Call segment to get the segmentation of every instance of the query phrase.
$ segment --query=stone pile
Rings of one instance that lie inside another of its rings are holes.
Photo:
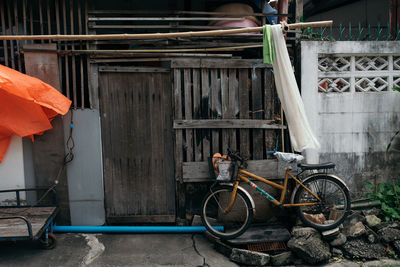
[[[253,265],[259,266],[268,265],[280,266],[293,264],[298,265],[311,265],[322,264],[345,258],[352,261],[366,261],[377,260],[385,258],[396,258],[400,253],[400,224],[395,222],[382,222],[376,215],[369,212],[353,212],[340,227],[324,232],[320,232],[313,228],[300,226],[294,226],[291,231],[291,238],[287,243],[288,251],[272,254],[253,252],[247,250],[233,249],[230,255],[231,260],[240,264]]]

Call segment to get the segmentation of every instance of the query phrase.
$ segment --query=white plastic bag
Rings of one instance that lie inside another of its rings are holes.
[[[278,160],[284,161],[288,163],[292,163],[297,162],[295,163],[299,163],[305,158],[301,155],[292,153],[276,152],[275,151],[274,156],[276,156]]]

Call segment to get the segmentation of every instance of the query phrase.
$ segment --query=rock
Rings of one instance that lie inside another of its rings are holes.
[[[340,249],[336,248],[332,248],[331,252],[333,257],[342,257],[343,255],[343,253]]]
[[[384,228],[395,228],[399,229],[399,227],[400,227],[398,223],[394,222],[381,222],[381,223],[375,226],[374,228],[377,232],[378,231]]]
[[[386,254],[385,247],[381,244],[380,243],[372,244],[367,242],[362,239],[352,239],[354,240],[349,240],[342,246],[342,250],[344,254],[352,259],[365,260],[369,260],[378,259],[386,256]]]
[[[347,236],[353,238],[358,237],[365,234],[366,233],[366,229],[363,223],[359,221],[360,222],[355,223],[354,225],[350,225],[345,228],[344,231]]]
[[[381,224],[381,218],[380,220],[377,216],[373,215],[368,215],[364,218],[366,218],[366,222],[369,227],[373,227],[379,224],[380,222]]]
[[[191,225],[194,226],[203,226],[203,224],[200,216],[198,215],[194,215],[192,221]]]
[[[378,238],[373,234],[368,234],[367,238],[370,243],[376,243],[378,242]]]
[[[381,210],[376,208],[371,208],[373,209],[363,210],[362,213],[364,216],[373,215],[378,216],[380,214]]]
[[[364,223],[365,222],[365,218],[361,213],[357,212],[354,213],[350,215],[344,220],[343,225],[345,228],[352,225],[357,224],[355,223],[360,222]]]
[[[260,266],[267,265],[270,261],[270,255],[268,254],[241,249],[233,248],[230,256],[230,260],[241,264]]]
[[[336,227],[336,228],[329,230],[325,231],[324,230],[321,234],[323,238],[323,239],[328,240],[334,240],[340,233],[339,227]]]
[[[400,253],[400,240],[397,240],[393,242],[393,246],[396,250],[396,251]]]
[[[327,261],[331,256],[329,245],[321,240],[321,237],[318,231],[312,228],[307,227],[303,228],[299,227],[294,227],[292,231],[292,238],[288,241],[287,245],[298,257],[311,264],[314,264],[322,262]]]
[[[393,241],[400,240],[400,230],[395,228],[388,227],[384,228],[383,228],[377,231],[378,234],[384,241],[388,243]]]
[[[344,234],[340,233],[339,234],[335,239],[330,242],[330,245],[334,247],[336,247],[341,246],[345,244],[347,240],[347,238]]]
[[[365,262],[361,265],[364,267],[397,267],[399,266],[399,262],[398,260],[388,259],[380,259],[382,260],[377,261],[379,260],[373,261]]]
[[[293,261],[293,254],[291,251],[287,251],[276,255],[272,255],[271,257],[271,261],[272,265],[277,266],[288,265],[292,263]]]
[[[303,227],[295,226],[297,227],[293,227],[291,235],[293,236],[291,237],[301,237],[308,236],[306,237],[317,235],[318,237],[319,233],[316,229],[309,227]]]

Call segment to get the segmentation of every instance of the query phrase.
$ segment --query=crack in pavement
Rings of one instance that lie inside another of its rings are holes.
[[[210,265],[206,263],[206,259],[198,250],[196,246],[195,237],[194,239],[195,235],[194,233],[191,237],[192,241],[193,247],[195,251],[199,256],[203,258],[203,265],[196,266],[199,267],[211,267]]]

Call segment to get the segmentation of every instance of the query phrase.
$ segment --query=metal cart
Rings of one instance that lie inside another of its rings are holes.
[[[58,201],[56,192],[53,186],[49,188],[12,189],[8,190],[0,190],[0,199],[2,204],[0,206],[0,241],[38,240],[44,249],[53,249],[56,245],[56,238],[52,231],[54,219],[58,211]],[[35,204],[28,204],[26,200],[28,195],[32,198],[40,199],[37,201],[33,201]],[[21,195],[26,197],[21,197]]]

